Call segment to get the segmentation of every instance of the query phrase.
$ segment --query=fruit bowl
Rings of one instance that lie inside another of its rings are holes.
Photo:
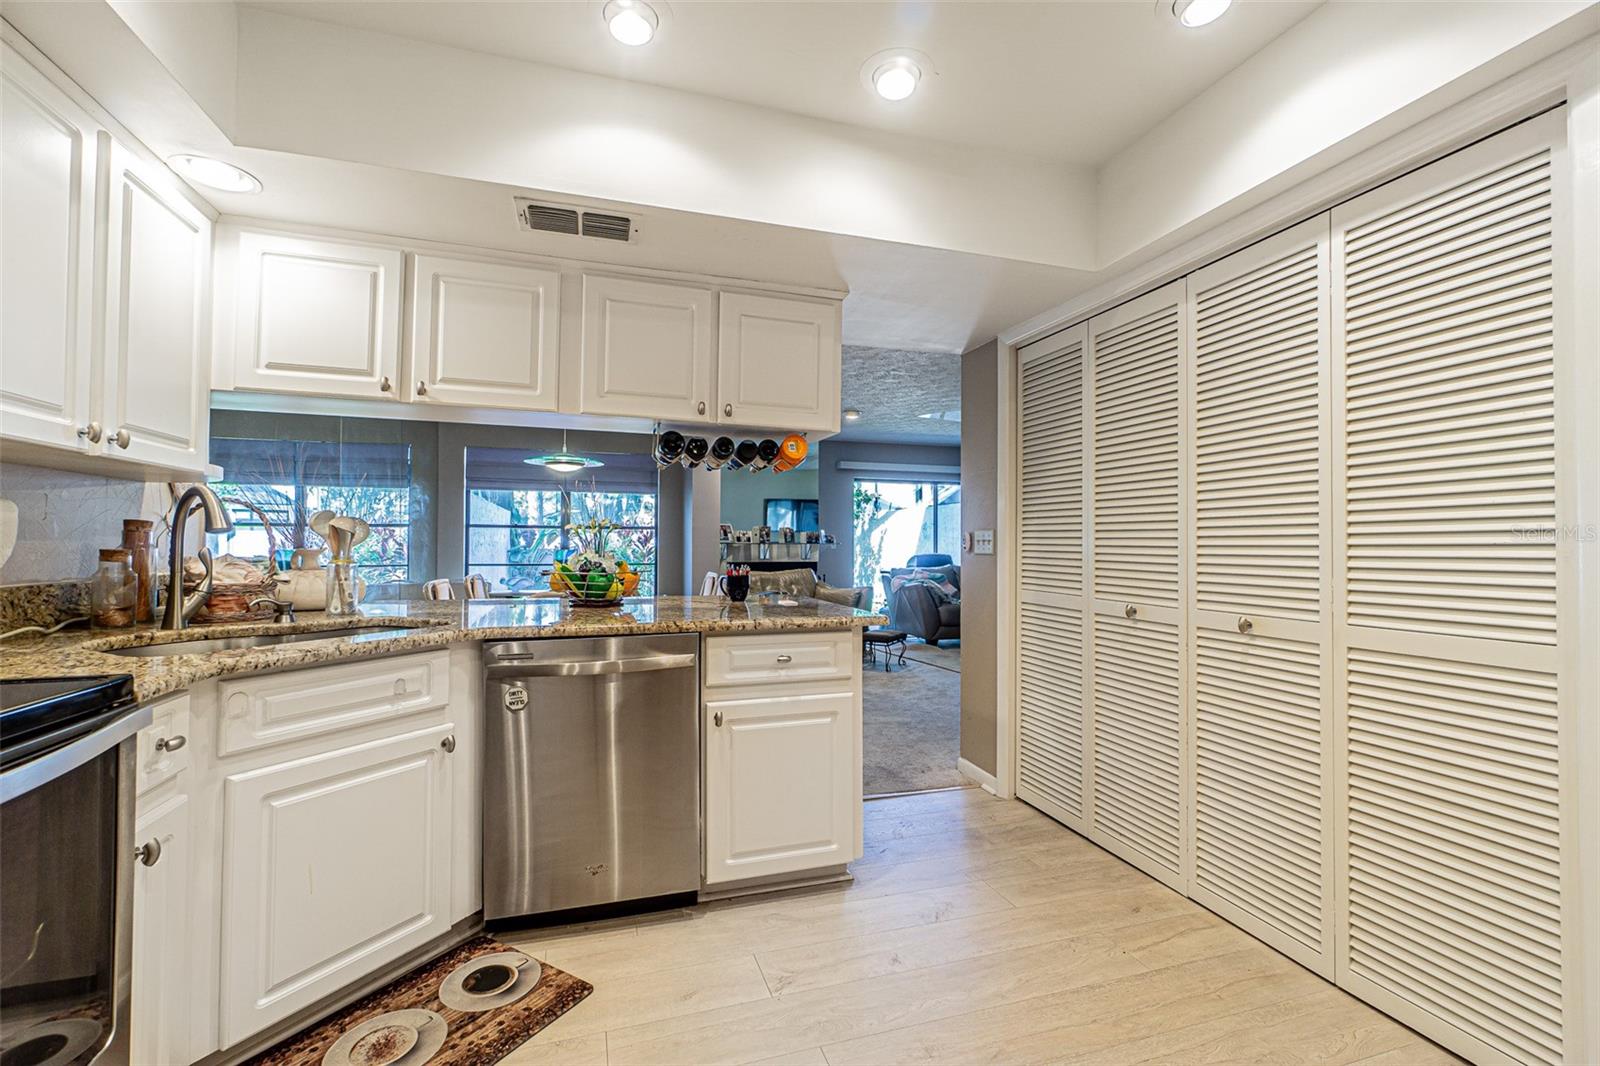
[[[568,599],[574,606],[601,607],[615,606],[636,589],[640,576],[625,563],[617,563],[614,571],[604,566],[596,566],[587,570],[575,568],[567,562],[557,562],[551,572],[550,586],[553,590],[566,593]]]

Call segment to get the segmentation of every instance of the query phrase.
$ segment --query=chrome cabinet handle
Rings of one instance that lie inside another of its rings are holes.
[[[697,413],[701,415],[706,414],[707,409],[707,405],[705,401],[700,401],[697,405]]]
[[[1138,608],[1133,604],[1125,604],[1124,613],[1126,618],[1132,619],[1137,617]]]
[[[417,395],[427,395],[427,389],[425,381],[419,381],[417,383]]]
[[[381,392],[389,393],[392,389],[392,384],[391,379],[387,376],[383,376],[380,381],[378,386]]]
[[[152,838],[151,840],[135,849],[134,856],[137,861],[147,867],[154,866],[160,859],[162,852],[162,847],[158,839]]]
[[[447,735],[441,742],[441,748],[447,753],[453,753],[456,749],[456,738],[452,735]]]
[[[723,412],[724,416],[732,416],[733,412],[733,405],[730,403],[724,405]]]
[[[792,656],[788,654],[781,654],[776,657],[776,661],[781,664],[784,664],[792,662]]]
[[[1253,621],[1247,617],[1239,617],[1237,624],[1238,631],[1242,634],[1249,634],[1253,629]]]
[[[91,421],[84,426],[78,429],[76,435],[80,438],[85,438],[91,443],[100,443],[103,438],[103,429],[100,423],[96,421]]]
[[[111,437],[111,441],[119,448],[124,450],[128,448],[131,442],[131,433],[125,428],[120,428]]]
[[[163,737],[158,739],[155,744],[155,750],[159,752],[175,752],[185,747],[188,739],[183,735],[175,735],[171,738]]]
[[[724,713],[719,711],[714,713],[714,725],[719,728],[723,725],[724,719]]]

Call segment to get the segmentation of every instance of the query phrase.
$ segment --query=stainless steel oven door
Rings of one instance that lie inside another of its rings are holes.
[[[46,1066],[128,1063],[131,966],[135,752],[133,735],[151,720],[149,709],[128,712],[100,729],[0,774],[0,1062]]]

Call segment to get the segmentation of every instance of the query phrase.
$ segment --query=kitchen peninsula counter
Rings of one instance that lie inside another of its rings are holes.
[[[472,641],[675,633],[728,634],[859,628],[886,623],[884,616],[814,599],[799,599],[794,607],[751,600],[739,605],[717,597],[664,596],[631,598],[614,608],[574,607],[564,599],[414,600],[365,603],[360,618],[328,617],[317,612],[296,623],[255,622],[193,627],[176,633],[146,627],[118,632],[78,630],[45,637],[16,639],[0,644],[0,677],[15,678],[131,674],[138,699],[144,703],[210,679],[402,653]],[[108,649],[211,638],[344,629],[361,625],[363,633],[248,648],[148,657],[113,654]]]

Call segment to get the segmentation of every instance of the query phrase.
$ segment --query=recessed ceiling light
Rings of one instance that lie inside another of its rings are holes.
[[[1189,28],[1196,28],[1209,24],[1223,15],[1231,5],[1232,0],[1173,0],[1172,12],[1182,25]]]
[[[261,191],[262,183],[251,174],[231,164],[207,157],[189,154],[181,154],[169,158],[169,162],[179,173],[195,182],[217,190],[236,193],[255,193]]]
[[[603,10],[603,17],[613,38],[627,46],[641,46],[651,41],[659,26],[659,17],[654,9],[642,0],[609,0]]]
[[[925,75],[937,74],[931,59],[927,55],[907,47],[897,47],[880,51],[867,58],[861,69],[861,84],[883,99],[895,102],[907,99],[916,91]]]
[[[855,421],[861,419],[861,412],[857,409],[849,408],[843,410],[842,414],[844,419],[850,421]]]

